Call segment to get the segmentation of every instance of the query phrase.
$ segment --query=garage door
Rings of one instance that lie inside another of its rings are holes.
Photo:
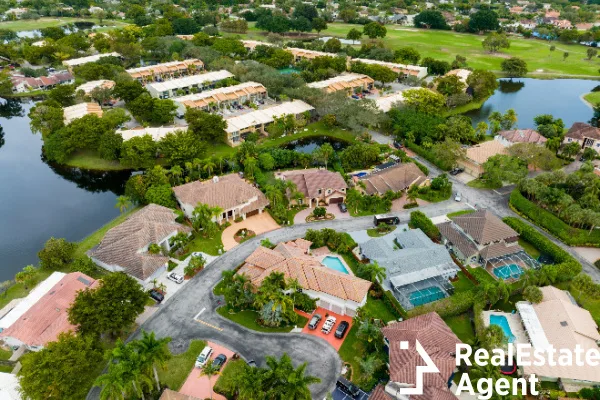
[[[323,300],[319,300],[316,305],[327,310],[330,310],[331,312],[331,303],[328,302]]]
[[[253,210],[255,211],[251,211],[246,214],[247,217],[254,216],[252,215],[257,215],[259,214],[259,210]]]
[[[332,204],[343,203],[344,199],[344,197],[338,197],[334,198],[330,198],[329,200],[329,203]]]

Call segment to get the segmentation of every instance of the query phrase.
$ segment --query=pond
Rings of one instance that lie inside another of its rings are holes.
[[[317,148],[321,146],[326,143],[328,143],[337,151],[342,150],[350,145],[347,142],[333,138],[329,137],[321,136],[323,137],[312,137],[300,139],[289,142],[283,146],[281,146],[285,149],[292,150],[298,151],[297,152],[310,154]]]
[[[51,236],[65,238],[71,241],[79,241],[118,215],[120,211],[114,207],[117,195],[122,194],[125,182],[132,173],[128,171],[112,172],[94,172],[51,165],[44,160],[41,151],[42,141],[39,134],[33,134],[30,129],[27,114],[33,103],[22,103],[12,101],[0,106],[0,189],[0,281],[12,279],[16,273],[28,264],[37,264],[37,253]]]
[[[472,118],[474,126],[481,121],[486,121],[490,114],[494,111],[504,112],[511,108],[516,111],[518,118],[517,128],[534,128],[534,117],[541,114],[550,114],[557,118],[562,118],[565,125],[568,129],[574,122],[588,122],[593,115],[592,109],[581,99],[582,95],[589,92],[600,83],[592,80],[560,79],[546,80],[527,78],[519,78],[512,81],[505,79],[499,80],[500,86],[496,91],[483,105],[479,110],[470,111],[464,114]]]

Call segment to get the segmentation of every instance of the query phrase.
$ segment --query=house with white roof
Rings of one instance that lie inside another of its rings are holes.
[[[114,52],[109,53],[102,53],[90,56],[83,57],[74,59],[66,60],[63,61],[63,65],[67,66],[70,71],[71,71],[73,67],[85,64],[92,62],[96,62],[102,58],[111,56],[116,57],[121,57],[120,53]]]
[[[147,84],[146,89],[148,90],[152,97],[164,99],[175,97],[179,95],[178,93],[188,94],[214,88],[215,84],[226,79],[235,77],[233,74],[226,70],[219,70],[196,75],[187,76],[162,82],[154,82]]]
[[[81,118],[89,114],[93,114],[99,116],[97,117],[102,117],[103,111],[101,107],[97,103],[93,103],[82,103],[67,107],[63,109],[64,120],[65,126],[71,122],[76,119]]]
[[[351,62],[358,62],[366,64],[375,65],[379,65],[390,69],[403,77],[410,76],[414,76],[421,79],[426,77],[428,73],[427,67],[416,66],[382,61],[369,59],[355,58]]]
[[[175,125],[177,126],[157,127],[144,127],[142,126],[130,129],[122,130],[117,130],[116,133],[121,135],[124,141],[130,140],[135,137],[142,137],[148,134],[155,141],[159,141],[163,139],[167,134],[172,133],[179,131],[184,131],[188,129],[188,126],[182,125]]]
[[[343,73],[343,74],[321,81],[309,83],[307,86],[311,88],[320,89],[327,93],[331,93],[339,91],[346,91],[349,96],[354,93],[372,89],[374,85],[374,80],[367,75],[354,73]]]
[[[107,89],[111,89],[115,86],[115,82],[111,80],[106,80],[102,79],[104,80],[99,80],[89,81],[79,86],[75,90],[75,92],[83,91],[87,95],[91,94],[93,90],[98,88]]]
[[[262,84],[255,82],[245,82],[237,85],[215,89],[179,97],[173,99],[178,107],[178,115],[184,115],[187,108],[200,109],[206,111],[217,110],[234,105],[233,106],[250,102],[254,103],[267,98],[267,90]]]

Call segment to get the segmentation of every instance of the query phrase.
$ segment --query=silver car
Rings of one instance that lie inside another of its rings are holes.
[[[454,199],[457,202],[461,202],[462,198],[461,199],[461,194],[457,192]]]
[[[184,277],[174,272],[172,272],[167,275],[167,279],[168,279],[178,284],[179,284],[183,283],[184,279]]]

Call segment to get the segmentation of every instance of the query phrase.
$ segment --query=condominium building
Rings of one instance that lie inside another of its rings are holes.
[[[374,80],[368,76],[363,74],[349,73],[345,73],[323,81],[314,82],[307,85],[309,87],[323,90],[330,93],[342,90],[346,91],[349,95],[355,92],[360,92],[364,90],[371,90],[374,85]]]
[[[151,93],[152,97],[165,99],[175,97],[179,95],[186,95],[195,92],[200,92],[214,88],[216,83],[235,76],[227,70],[220,70],[197,75],[187,76],[163,82],[155,82],[147,84],[146,89]]]
[[[105,57],[121,57],[120,53],[112,52],[110,53],[103,53],[95,55],[89,56],[68,60],[63,61],[63,65],[67,66],[70,71],[73,67],[93,62],[95,62]]]
[[[416,66],[375,60],[369,59],[364,59],[356,58],[351,61],[374,65],[379,65],[390,69],[396,73],[404,77],[409,76],[415,76],[418,78],[424,78],[428,75],[427,67]]]
[[[267,90],[262,84],[254,82],[245,82],[238,85],[220,88],[175,98],[174,100],[178,106],[178,115],[184,115],[187,108],[200,109],[205,111],[209,111],[240,104],[248,102],[256,102],[267,98]]]
[[[132,78],[144,83],[151,82],[160,82],[184,76],[197,74],[204,70],[204,63],[198,59],[187,59],[189,60],[167,62],[161,64],[151,65],[125,70]]]

